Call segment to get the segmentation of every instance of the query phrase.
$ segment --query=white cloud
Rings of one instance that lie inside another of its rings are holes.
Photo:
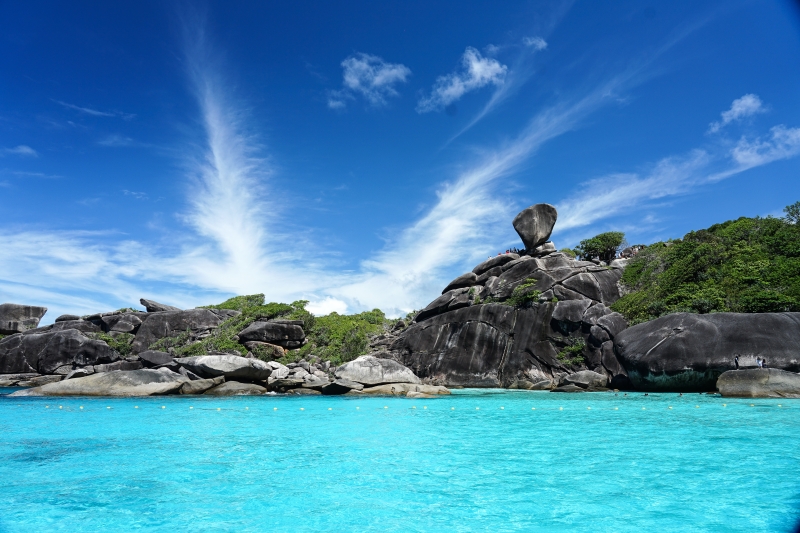
[[[361,95],[373,106],[381,106],[387,104],[387,98],[399,95],[394,85],[406,82],[411,73],[409,68],[401,64],[386,63],[381,57],[363,53],[358,53],[343,60],[341,64],[343,71],[343,86],[341,90],[331,92],[328,101],[328,106],[333,109],[340,109],[346,107],[346,101],[353,98],[357,95]]]
[[[135,144],[134,140],[129,137],[126,137],[121,135],[113,134],[115,135],[110,135],[98,141],[97,144],[102,146],[113,147],[126,147],[131,146]]]
[[[6,148],[0,149],[0,157],[7,155],[15,155],[31,157],[38,157],[38,153],[33,149],[26,145],[19,145],[12,148]]]
[[[420,99],[417,106],[417,112],[424,113],[441,109],[459,99],[466,93],[483,87],[490,84],[498,86],[503,84],[508,68],[494,59],[483,57],[477,49],[471,47],[467,47],[461,59],[463,70],[440,77],[436,80],[430,96]]]
[[[523,44],[528,47],[530,47],[537,51],[541,51],[547,48],[548,44],[543,38],[537,36],[533,37],[523,37]]]
[[[761,100],[756,94],[747,94],[733,101],[730,109],[721,113],[721,121],[711,123],[709,126],[709,133],[715,133],[725,126],[730,123],[755,114],[764,112],[765,110]]]
[[[324,299],[317,301],[310,301],[306,308],[308,311],[317,316],[327,315],[333,312],[340,314],[346,314],[348,307],[346,303],[338,299],[331,297],[325,297]]]
[[[731,151],[731,158],[744,170],[794,156],[800,154],[800,128],[788,128],[783,125],[779,125],[771,128],[769,138],[763,141],[760,137],[750,142],[743,136]]]
[[[74,110],[87,115],[98,117],[118,117],[129,121],[137,116],[134,114],[117,111],[101,111],[87,107],[83,107],[57,100],[53,100],[53,101],[66,108]]]

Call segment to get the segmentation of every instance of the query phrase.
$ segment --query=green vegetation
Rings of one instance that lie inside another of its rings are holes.
[[[9,335],[0,334],[0,340],[1,340]]]
[[[126,357],[131,354],[132,346],[131,346],[135,336],[129,333],[115,333],[113,336],[107,333],[98,332],[96,333],[87,333],[86,336],[93,339],[103,341],[123,357]]]
[[[509,305],[520,308],[529,306],[532,304],[537,303],[541,294],[539,290],[534,290],[533,288],[537,282],[537,280],[533,278],[528,278],[514,289],[511,296],[503,303]]]
[[[570,344],[564,347],[556,356],[557,360],[566,366],[576,366],[583,365],[585,361],[583,356],[583,352],[585,347],[585,341],[582,339],[576,339]]]
[[[352,315],[341,315],[335,312],[325,316],[317,317],[315,326],[311,329],[306,331],[308,342],[301,348],[287,355],[298,359],[312,354],[324,360],[328,360],[338,366],[368,352],[368,337],[382,332],[392,324],[378,308],[373,310]]]
[[[590,259],[597,258],[608,263],[614,259],[618,251],[626,246],[624,233],[620,232],[607,232],[582,241],[574,251],[583,259]]]
[[[700,313],[721,312],[765,312],[800,311],[800,201],[785,209],[787,216],[783,218],[741,218],[689,233],[681,240],[653,244],[641,251],[630,261],[622,277],[623,286],[630,291],[611,307],[622,314],[632,323],[646,321],[668,313],[683,311]]]
[[[569,248],[563,248],[559,251],[574,259],[577,255],[576,251]]]

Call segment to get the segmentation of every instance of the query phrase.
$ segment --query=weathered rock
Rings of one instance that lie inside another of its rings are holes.
[[[406,383],[419,384],[420,380],[410,369],[393,360],[378,358],[368,355],[364,355],[337,368],[335,372],[335,377],[345,379],[366,385],[378,385],[388,383]]]
[[[183,395],[196,395],[203,394],[210,389],[220,385],[225,382],[225,378],[222,375],[215,378],[194,380],[183,383],[178,392]]]
[[[773,368],[755,369],[726,371],[719,376],[716,385],[720,393],[724,397],[773,398],[800,398],[800,374]]]
[[[119,360],[120,356],[104,342],[87,338],[77,330],[69,329],[44,333],[34,333],[13,335],[0,340],[0,373],[36,372],[42,374],[52,374],[58,368],[64,365],[82,366],[109,363]]]
[[[301,387],[305,382],[301,379],[283,378],[277,379],[269,378],[268,383],[270,389],[280,392],[285,392],[292,389]]]
[[[54,322],[74,321],[81,320],[81,317],[77,315],[68,314],[64,314],[56,318]]]
[[[97,333],[102,331],[101,327],[89,321],[79,319],[77,320],[73,320],[57,322],[53,324],[29,330],[23,333],[27,335],[32,334],[36,334],[74,329],[82,333]]]
[[[626,370],[635,389],[651,391],[714,391],[719,376],[724,372],[735,368],[734,357],[739,356],[740,367],[755,367],[757,357],[766,358],[769,367],[795,372],[800,371],[800,313],[757,313],[749,314],[723,313],[703,314],[675,313],[644,323],[633,326],[619,333],[614,340],[617,357]]]
[[[27,386],[35,387],[44,385],[50,383],[55,383],[60,381],[65,377],[62,375],[48,375],[32,378],[27,381]]]
[[[176,358],[175,361],[195,374],[206,377],[224,376],[228,380],[243,380],[248,381],[267,380],[271,373],[271,367],[264,362],[259,360],[232,355],[209,355],[183,358]]]
[[[577,328],[581,323],[584,313],[592,302],[586,298],[581,300],[576,300],[560,301],[556,303],[552,316],[552,320],[558,323],[560,329],[566,333]]]
[[[555,246],[553,242],[549,241],[538,246],[533,250],[532,255],[539,257],[548,255],[552,253],[557,251]]]
[[[117,361],[117,362],[105,364],[97,364],[92,367],[95,373],[119,371],[129,371],[142,369],[144,365],[139,361]]]
[[[252,395],[261,395],[266,393],[267,389],[262,386],[250,383],[242,383],[234,381],[227,381],[208,390],[203,395],[216,396],[229,396]]]
[[[451,393],[447,387],[430,385],[407,383],[390,383],[377,386],[363,388],[360,392],[364,394],[373,395],[406,395],[410,392],[433,395],[447,395]]]
[[[527,250],[533,250],[537,247],[545,243],[549,238],[557,219],[557,211],[555,207],[549,204],[536,204],[525,209],[516,216],[513,221],[513,225],[520,237]]]
[[[469,272],[459,276],[449,283],[442,292],[442,294],[452,290],[461,288],[470,287],[477,284],[477,276],[474,272]]]
[[[88,368],[78,368],[73,370],[67,374],[64,378],[66,380],[76,378],[84,377],[90,375],[94,373],[92,366]]]
[[[612,340],[617,335],[628,327],[627,321],[625,319],[620,313],[612,312],[601,317],[596,321],[597,325],[607,331]]]
[[[577,385],[571,384],[565,384],[567,385],[560,386],[552,390],[551,392],[586,392],[586,389]]]
[[[142,298],[139,303],[144,306],[148,313],[162,312],[169,311],[181,311],[181,309],[179,308],[167,305],[161,304],[155,301],[149,300]]]
[[[160,339],[168,337],[175,337],[188,331],[193,335],[197,337],[210,334],[225,319],[208,309],[192,309],[184,311],[176,311],[154,312],[146,315],[136,334],[132,347],[133,353],[139,353],[148,350],[153,343]]]
[[[20,333],[37,327],[41,318],[46,312],[48,308],[10,303],[0,304],[0,334],[9,335],[16,333]]]
[[[476,276],[480,276],[486,272],[494,268],[501,267],[506,264],[519,259],[519,254],[508,253],[506,254],[501,254],[490,258],[476,266],[472,271]]]
[[[290,373],[290,369],[284,365],[280,363],[271,360],[268,364],[271,369],[270,380],[281,379],[287,378]]]
[[[102,316],[101,320],[103,324],[103,331],[110,332],[135,333],[138,329],[142,322],[142,321],[136,314],[130,313],[121,314],[106,316]]]
[[[559,387],[562,387],[566,385],[575,385],[584,389],[601,388],[607,387],[608,381],[607,377],[603,374],[598,373],[590,370],[584,370],[563,377],[559,383]]]
[[[238,334],[241,343],[246,343],[252,341],[262,342],[277,345],[286,348],[290,348],[299,347],[305,339],[305,334],[301,326],[293,323],[274,321],[262,322],[264,321],[258,321],[253,323]]]
[[[146,396],[166,394],[177,392],[188,379],[177,374],[164,372],[156,370],[145,369],[143,370],[121,371],[93,374],[89,376],[65,380],[22,391],[15,392],[11,396]]]
[[[340,378],[322,387],[321,391],[323,395],[341,395],[353,390],[361,391],[364,388],[362,384],[357,383],[344,379]]]
[[[174,359],[169,353],[158,351],[148,350],[138,354],[139,358],[144,366],[151,368],[173,363]]]

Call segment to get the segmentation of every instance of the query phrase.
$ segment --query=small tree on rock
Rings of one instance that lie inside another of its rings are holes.
[[[575,250],[580,255],[582,259],[590,259],[597,258],[608,263],[614,259],[618,251],[626,246],[625,235],[623,232],[606,232],[580,242],[579,246]]]

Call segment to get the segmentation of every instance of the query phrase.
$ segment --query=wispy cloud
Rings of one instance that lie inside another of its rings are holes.
[[[538,36],[532,37],[524,37],[522,41],[525,46],[532,48],[537,51],[543,50],[547,48],[548,44],[543,38]]]
[[[148,199],[148,195],[146,193],[142,192],[124,190],[122,191],[125,196],[130,196],[138,200],[144,200]]]
[[[96,142],[99,145],[109,147],[127,147],[135,145],[135,141],[129,137],[124,136],[115,134],[114,135],[110,135]]]
[[[68,109],[70,109],[86,115],[97,117],[117,117],[126,120],[131,120],[137,116],[135,114],[118,111],[102,111],[88,107],[84,107],[68,103],[58,100],[52,100],[56,103]]]
[[[709,133],[715,133],[730,123],[756,114],[765,112],[765,109],[759,97],[754,94],[746,94],[743,96],[733,101],[731,107],[727,110],[721,113],[721,121],[713,122],[709,125]]]
[[[377,107],[386,105],[388,97],[399,96],[395,86],[400,83],[405,83],[411,74],[411,70],[406,65],[390,63],[377,56],[363,53],[358,53],[343,60],[341,64],[343,71],[343,86],[341,90],[333,91],[329,94],[328,105],[331,109],[340,109],[346,107],[347,100],[352,100],[358,95],[362,96],[373,106]]]
[[[771,128],[770,133],[764,141],[759,137],[751,141],[742,137],[731,151],[731,157],[739,166],[739,170],[744,170],[776,161],[789,158],[800,154],[800,128],[788,128],[783,125],[778,125]]]
[[[7,155],[17,155],[27,157],[38,157],[38,153],[33,149],[26,145],[19,145],[12,148],[4,148],[0,149],[0,157]]]
[[[420,99],[416,108],[418,113],[424,113],[442,109],[461,98],[465,93],[490,85],[498,86],[503,84],[508,68],[495,59],[483,57],[479,51],[472,47],[467,47],[461,59],[462,70],[442,76],[437,79],[429,96]]]

